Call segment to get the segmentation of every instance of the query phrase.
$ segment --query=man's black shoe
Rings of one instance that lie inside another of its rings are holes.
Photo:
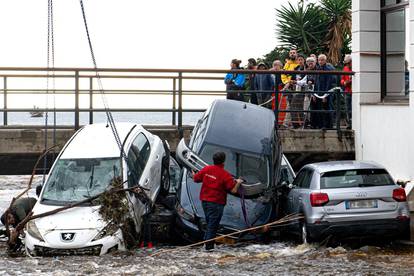
[[[214,242],[207,242],[205,245],[205,250],[207,251],[215,249],[214,248]]]

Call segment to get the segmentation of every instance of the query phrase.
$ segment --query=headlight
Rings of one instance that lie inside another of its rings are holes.
[[[45,241],[44,240],[41,235],[36,225],[35,221],[32,220],[28,222],[26,228],[27,226],[27,231],[29,235],[41,241]]]
[[[111,236],[115,234],[119,229],[113,225],[108,224],[96,235],[92,241],[96,241],[101,239],[107,236]]]

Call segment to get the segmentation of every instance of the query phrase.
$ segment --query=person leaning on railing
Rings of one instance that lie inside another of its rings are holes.
[[[348,118],[348,126],[346,127],[351,128],[352,126],[352,79],[351,75],[342,75],[341,80],[341,85],[344,91],[345,95],[345,102]],[[347,54],[349,55],[345,55],[344,60],[344,66],[343,71],[346,72],[352,72],[352,59],[351,55]]]
[[[274,85],[274,82],[272,77],[271,74],[258,74],[255,76],[253,88],[257,91],[267,91],[264,93],[257,93],[257,103],[262,105],[269,101],[271,97],[271,93],[273,89]],[[260,62],[257,69],[260,70],[268,70],[267,66],[264,62]],[[269,104],[270,106],[270,101]]]
[[[313,110],[321,110],[325,111],[333,109],[333,96],[325,92],[327,92],[334,87],[336,78],[331,74],[317,74],[315,82],[315,93],[313,97],[311,105]],[[319,114],[319,116],[315,116],[315,121],[311,122],[313,128],[332,128],[332,113],[324,112]],[[327,59],[326,55],[322,54],[318,56],[318,65],[316,69],[320,71],[331,71],[336,70],[331,64],[327,63]]]
[[[224,81],[226,85],[227,97],[227,99],[231,99],[235,100],[244,101],[244,99],[243,92],[238,92],[236,91],[240,91],[244,90],[245,79],[245,75],[244,74],[234,73],[228,73],[225,77]],[[231,70],[241,70],[240,63],[241,65],[241,60],[235,59],[234,58],[231,62]]]
[[[293,71],[299,64],[297,60],[297,50],[292,48],[289,53],[289,57],[285,64],[283,68],[283,70],[289,71]],[[282,74],[281,78],[284,85],[283,91],[291,91],[295,90],[293,86],[296,84],[296,81],[291,74]],[[283,124],[284,127],[289,127],[291,124],[291,116],[290,112],[287,112]],[[287,96],[288,100],[287,99],[286,109],[290,111],[290,106],[292,98],[292,95],[288,94]]]
[[[297,81],[297,85],[303,88],[302,92],[303,91],[309,92],[314,90],[315,79],[316,75],[312,74],[306,74],[302,79]],[[306,60],[306,69],[307,71],[311,71],[316,69],[316,59],[313,57],[308,57]],[[306,128],[311,127],[311,123],[312,119],[315,115],[310,113],[309,112],[304,112],[304,127]],[[311,98],[316,96],[310,96],[312,95],[307,93],[304,97],[303,106],[303,111],[307,111],[311,108],[310,107]]]
[[[255,74],[253,73],[248,73],[250,74],[246,74],[245,87],[245,88],[249,93],[250,91],[250,103],[254,104],[258,104],[257,96],[255,92],[254,93],[255,87],[254,89]],[[249,58],[248,61],[247,70],[256,70],[257,68],[257,63],[255,59],[253,58]],[[245,101],[248,101],[245,96]]]
[[[297,86],[297,82],[301,80],[304,76],[304,75],[298,72],[295,76],[296,84],[294,87],[296,92],[300,92],[298,93],[294,93],[291,101],[291,105],[290,105],[292,110],[298,110],[302,111],[303,110],[304,100],[304,93],[302,93],[304,90],[302,86],[298,85]],[[295,128],[299,128],[303,126],[304,120],[303,112],[293,112],[292,114],[291,112],[292,126]],[[303,55],[298,55],[298,56],[297,60],[299,65],[295,67],[295,71],[304,71],[305,69],[305,59]]]

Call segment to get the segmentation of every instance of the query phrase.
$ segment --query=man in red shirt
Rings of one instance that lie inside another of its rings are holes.
[[[200,194],[200,198],[205,215],[207,227],[204,237],[204,241],[215,238],[219,227],[227,197],[227,192],[236,193],[242,181],[241,179],[234,179],[224,168],[225,157],[226,157],[224,152],[216,152],[213,156],[214,165],[207,166],[195,174],[193,172],[193,178],[195,182],[202,182],[202,185]],[[214,248],[214,242],[207,242],[205,245],[206,250],[210,250]]]
[[[348,115],[348,128],[352,128],[352,76],[350,75],[343,75],[341,78],[341,86],[343,87],[345,94],[346,107]],[[352,59],[351,55],[347,54],[349,55],[345,55],[344,62],[344,66],[343,71],[346,72],[352,72]]]

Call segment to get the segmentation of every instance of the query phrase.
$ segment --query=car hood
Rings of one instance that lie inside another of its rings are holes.
[[[248,226],[243,215],[241,199],[228,193],[227,199],[227,203],[224,209],[221,225],[228,228],[235,229],[243,229],[248,228]],[[247,222],[251,225],[261,225],[269,222],[272,211],[272,206],[271,202],[267,203],[263,203],[258,199],[245,199],[245,203],[247,216]],[[196,213],[196,215],[204,219],[205,217],[201,201],[199,198],[201,187],[201,183],[195,183],[192,179],[188,177],[185,187],[183,185],[183,192],[187,193],[188,197],[181,197],[181,200],[189,200],[189,202],[181,202],[182,207],[191,204]]]
[[[51,230],[66,230],[89,229],[99,229],[103,228],[106,224],[99,214],[99,206],[88,206],[86,207],[77,207],[65,210],[50,216],[39,218],[35,220],[37,228],[42,231]],[[33,209],[34,215],[54,210],[62,206],[58,206],[46,205],[38,203]]]

